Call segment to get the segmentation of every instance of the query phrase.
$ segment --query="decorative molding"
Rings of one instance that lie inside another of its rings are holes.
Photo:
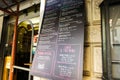
[[[90,43],[91,42],[90,39],[90,27],[85,27],[85,43]]]
[[[90,26],[90,41],[94,43],[99,42],[101,42],[101,30],[100,25],[96,25],[98,26]]]
[[[95,25],[97,26],[91,26],[85,27],[85,43],[101,43],[101,29],[100,25]]]
[[[92,13],[91,2],[91,0],[85,0],[86,8],[86,15],[87,23],[86,23],[89,27],[92,23],[92,15],[91,17]]]
[[[93,24],[100,24],[100,9],[99,5],[101,4],[103,0],[92,0],[92,12]]]
[[[91,47],[89,46],[85,46],[84,55],[84,67],[83,72],[84,70],[83,75],[86,76],[90,76],[91,74],[91,55],[90,50],[91,52]]]
[[[93,49],[93,62],[94,66],[93,67],[95,68],[93,69],[95,73],[102,73],[102,57],[101,46],[94,46]]]

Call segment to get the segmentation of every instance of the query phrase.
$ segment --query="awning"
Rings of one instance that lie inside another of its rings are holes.
[[[14,11],[10,8],[15,5],[17,5],[22,2],[27,0],[0,0],[0,10],[1,10],[7,13],[11,14],[15,14],[15,11]]]

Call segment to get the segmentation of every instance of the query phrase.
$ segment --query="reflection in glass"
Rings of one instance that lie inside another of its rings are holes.
[[[112,67],[112,74],[113,78],[120,79],[120,64],[113,64]]]
[[[114,45],[114,47],[112,49],[112,54],[113,52],[112,56],[112,60],[120,60],[120,45]]]
[[[120,5],[116,5],[118,6],[111,6],[110,9],[110,17],[109,21],[110,31],[111,47],[111,56],[112,60],[111,58],[112,62],[111,61],[112,65],[112,75],[113,79],[120,79]]]

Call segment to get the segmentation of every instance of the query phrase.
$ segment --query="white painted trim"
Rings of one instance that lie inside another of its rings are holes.
[[[40,11],[40,19],[39,26],[39,30],[38,35],[40,33],[42,24],[43,19],[44,15],[45,9],[46,0],[41,0]]]
[[[18,66],[13,66],[14,69],[17,69],[26,71],[30,71],[30,69],[28,68],[26,68]]]

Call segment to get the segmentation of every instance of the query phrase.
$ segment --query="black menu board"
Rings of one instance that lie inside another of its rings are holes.
[[[83,70],[83,58],[84,40],[84,4],[83,0],[47,0],[46,3],[45,11],[42,28],[40,33],[39,36],[38,43],[34,58],[30,73],[33,75],[34,75],[47,78],[54,80],[82,80]]]

